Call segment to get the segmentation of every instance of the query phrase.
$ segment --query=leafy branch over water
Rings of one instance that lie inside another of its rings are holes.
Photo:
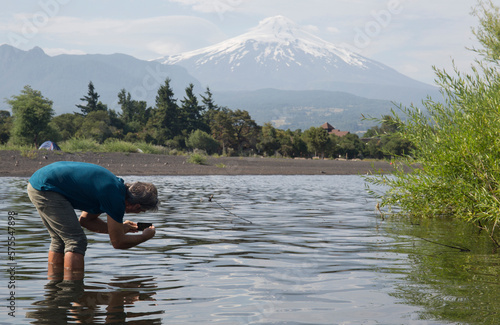
[[[483,48],[474,50],[479,56],[469,73],[462,73],[455,68],[454,76],[443,70],[435,69],[438,84],[442,89],[444,100],[439,102],[429,98],[422,103],[424,110],[414,106],[398,108],[405,120],[393,112],[393,120],[400,125],[398,133],[415,146],[410,156],[402,157],[403,165],[396,166],[397,170],[394,176],[379,175],[366,178],[371,184],[388,186],[388,190],[380,195],[381,206],[396,206],[401,208],[401,213],[414,216],[427,217],[448,216],[465,220],[487,230],[493,240],[500,209],[500,76],[499,72],[500,48],[500,10],[491,2],[480,1],[474,13],[479,19],[479,28],[474,32]],[[418,168],[413,167],[409,174],[404,167],[414,166],[418,162]]]

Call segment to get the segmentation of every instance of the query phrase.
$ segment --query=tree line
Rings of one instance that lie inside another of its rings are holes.
[[[219,106],[214,101],[212,91],[207,87],[204,93],[197,97],[192,83],[186,88],[184,98],[177,100],[171,86],[171,80],[167,78],[158,89],[154,107],[149,107],[145,101],[138,101],[132,98],[130,93],[123,89],[117,94],[121,112],[110,109],[99,100],[99,95],[92,82],[89,82],[87,94],[80,99],[81,103],[76,105],[79,111],[55,116],[52,107],[53,102],[28,85],[20,93],[7,101],[12,110],[12,115],[7,111],[0,111],[0,143],[4,144],[37,146],[47,140],[59,142],[75,138],[89,138],[101,143],[115,139],[131,142],[144,142],[180,150],[202,150],[209,154],[232,155],[255,155],[292,157],[355,158],[382,158],[407,153],[411,148],[410,144],[394,135],[397,128],[390,118],[380,126],[372,127],[365,135],[369,140],[361,139],[355,134],[350,134],[340,137],[329,133],[320,127],[312,127],[306,130],[284,130],[275,128],[270,122],[260,126],[251,117],[248,111]]]

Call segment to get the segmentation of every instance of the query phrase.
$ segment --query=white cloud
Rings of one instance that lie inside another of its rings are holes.
[[[86,53],[80,50],[75,50],[60,48],[43,48],[43,50],[46,54],[50,56],[54,56],[63,54],[76,55],[82,55],[86,54]]]
[[[172,2],[179,3],[187,6],[191,6],[193,10],[200,12],[209,13],[215,13],[222,14],[226,12],[234,11],[246,1],[249,0],[169,0]]]
[[[307,26],[303,26],[306,30],[313,34],[317,34],[319,31],[319,30],[318,26],[312,25],[305,25]]]
[[[330,27],[332,26],[326,28],[326,29],[328,33],[335,34],[339,34],[340,32],[340,30],[338,28],[334,27]]]
[[[177,42],[159,41],[153,41],[147,44],[146,43],[146,47],[153,52],[160,54],[157,56],[161,57],[169,55],[174,54],[180,53],[184,51],[183,45]]]
[[[277,15],[283,15],[306,27],[311,32],[335,44],[346,44],[363,55],[382,62],[403,72],[408,71],[413,77],[432,82],[431,65],[441,66],[453,58],[460,64],[466,65],[470,57],[465,47],[473,45],[470,27],[476,22],[476,18],[470,16],[471,8],[477,4],[477,0],[333,0],[329,1],[319,0],[149,0],[146,7],[142,1],[89,0],[84,2],[71,1],[56,10],[51,10],[48,21],[39,20],[36,30],[30,30],[28,22],[45,10],[41,6],[19,1],[6,3],[0,22],[0,43],[12,44],[7,37],[14,34],[24,38],[19,47],[26,50],[38,45],[51,54],[66,53],[114,53],[119,52],[132,55],[142,59],[152,59],[162,56],[196,49],[213,44],[243,32],[255,26],[264,18]],[[378,22],[374,14],[389,10],[391,5],[399,5],[399,11],[391,15],[389,23],[369,38],[369,44],[362,48],[356,48],[354,40],[358,31],[364,29],[367,23]]]
[[[82,53],[112,53],[121,52],[145,59],[150,59],[165,55],[172,54],[205,46],[224,40],[226,36],[216,25],[205,19],[189,16],[165,16],[137,19],[118,19],[106,18],[86,19],[77,17],[59,16],[51,19],[49,23],[33,32],[19,48],[29,49],[35,46],[40,46],[47,49],[53,53],[75,52]],[[12,32],[22,36],[23,20],[14,19],[7,27]],[[51,48],[58,49],[52,51]]]

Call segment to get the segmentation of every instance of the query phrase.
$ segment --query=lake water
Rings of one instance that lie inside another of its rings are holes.
[[[376,201],[366,193],[363,179],[358,176],[322,176],[269,176],[123,177],[127,182],[139,180],[157,184],[162,202],[161,210],[151,214],[128,215],[127,220],[153,222],[157,230],[155,238],[129,250],[113,250],[107,235],[88,233],[89,245],[86,257],[86,274],[83,283],[66,282],[52,283],[46,279],[47,252],[50,241],[37,213],[25,193],[27,178],[0,178],[1,235],[0,252],[5,271],[0,278],[1,305],[0,324],[105,324],[446,324],[494,324],[498,322],[500,293],[500,260],[490,241],[477,231],[445,221],[412,223],[382,220],[375,210]],[[15,211],[15,240],[8,242],[8,211]],[[10,272],[15,272],[15,289],[8,290]],[[9,245],[17,254],[9,261]],[[9,305],[14,306],[14,318],[10,314]]]

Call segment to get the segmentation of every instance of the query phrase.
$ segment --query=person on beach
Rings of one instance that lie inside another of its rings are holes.
[[[153,184],[139,182],[128,184],[103,167],[88,163],[63,161],[50,164],[36,171],[30,178],[27,191],[30,199],[36,208],[51,237],[51,242],[48,255],[48,276],[51,280],[56,279],[62,275],[64,280],[83,280],[84,266],[84,257],[87,247],[87,239],[82,227],[95,232],[108,234],[112,245],[116,249],[125,249],[133,247],[150,239],[156,234],[154,226],[144,229],[141,234],[128,234],[138,232],[137,223],[128,220],[124,221],[124,213],[135,213],[158,210],[159,201],[156,188]],[[83,211],[78,219],[75,209]],[[102,213],[106,214],[106,221],[99,218]]]

